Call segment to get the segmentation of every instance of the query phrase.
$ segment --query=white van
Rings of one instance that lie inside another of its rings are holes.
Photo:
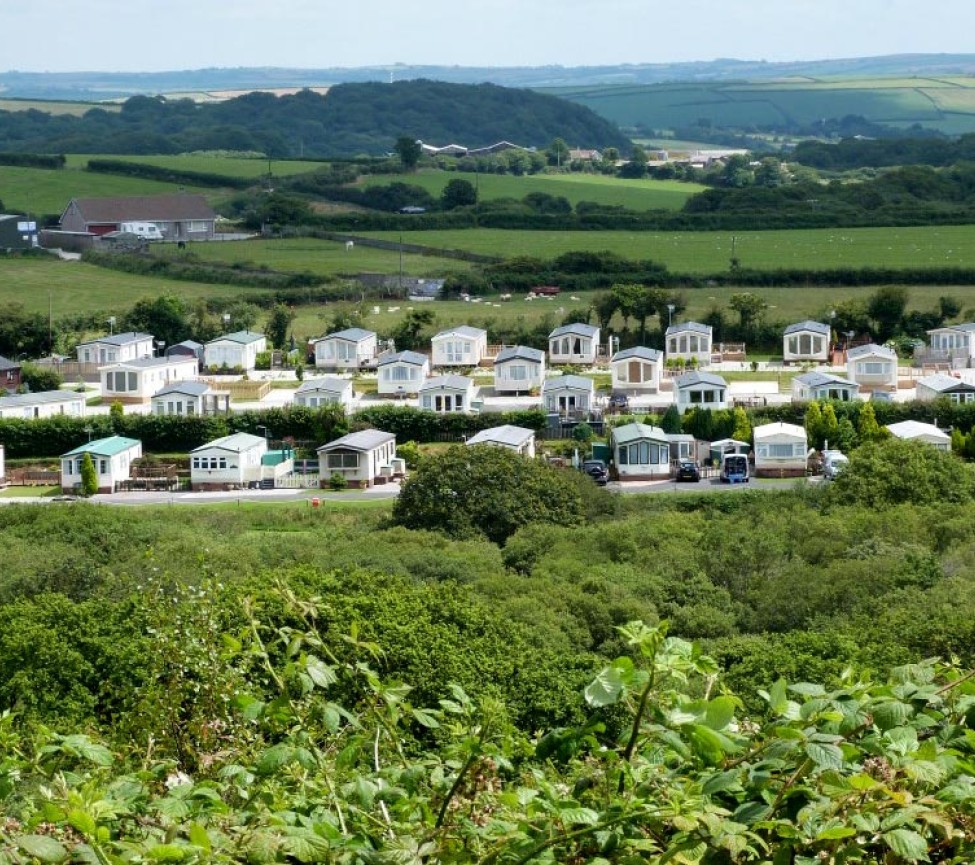
[[[122,222],[120,228],[121,231],[131,233],[147,240],[164,240],[163,234],[155,223],[147,222]]]
[[[848,464],[849,460],[843,453],[837,450],[828,450],[823,452],[823,470],[824,478],[828,480],[834,480],[838,475]]]

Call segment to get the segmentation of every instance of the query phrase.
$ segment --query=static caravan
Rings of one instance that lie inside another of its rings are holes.
[[[512,425],[503,425],[483,430],[470,437],[465,444],[470,446],[483,444],[506,448],[528,457],[535,457],[535,434],[533,430]]]
[[[806,431],[802,426],[780,422],[756,426],[753,430],[755,446],[755,474],[759,477],[802,477],[806,473],[808,454],[808,447]]]
[[[317,368],[345,371],[356,371],[365,363],[374,359],[377,353],[377,333],[361,328],[350,328],[326,335],[314,341],[315,364]]]
[[[445,414],[454,413],[471,413],[477,410],[473,404],[477,394],[477,390],[472,379],[456,375],[448,375],[430,378],[419,387],[417,408]]]
[[[975,402],[975,385],[971,384],[953,376],[940,373],[919,379],[916,383],[916,399],[920,401],[929,402],[939,398],[944,398],[954,403],[962,403]]]
[[[130,478],[132,462],[142,456],[141,441],[120,436],[111,436],[83,444],[61,456],[61,486],[64,493],[77,492],[82,482],[82,466],[85,454],[90,455],[96,472],[98,488],[97,493],[113,493],[120,483]]]
[[[431,370],[428,356],[412,351],[403,351],[392,354],[387,353],[380,358],[377,369],[377,391],[380,396],[403,396],[416,394]]]
[[[619,481],[626,481],[666,479],[670,477],[671,445],[668,435],[660,428],[640,423],[631,423],[613,428],[611,434],[611,443],[614,463]]]
[[[622,350],[613,355],[610,362],[611,370],[611,385],[613,391],[625,391],[638,393],[657,393],[660,386],[661,368],[663,361],[663,353],[655,349],[639,346]]]
[[[859,385],[862,391],[878,389],[896,390],[898,377],[898,359],[894,349],[874,344],[869,344],[850,349],[847,353],[847,378]]]
[[[665,351],[666,359],[682,360],[686,362],[693,362],[700,366],[710,364],[713,345],[711,326],[695,322],[684,322],[669,326],[665,333]]]
[[[524,346],[504,347],[497,355],[494,366],[495,390],[498,394],[524,393],[540,388],[545,378],[545,354],[540,350]]]
[[[582,415],[587,416],[594,406],[595,400],[595,386],[593,380],[586,377],[571,375],[564,375],[546,379],[541,389],[543,408],[548,412],[563,415]]]
[[[487,353],[487,332],[483,329],[462,325],[439,332],[431,339],[432,353],[431,367],[453,366],[472,367],[477,366]]]
[[[691,408],[708,408],[712,410],[727,409],[727,399],[728,387],[724,378],[715,374],[694,371],[677,377],[674,381],[677,408],[682,414]]]
[[[887,429],[893,436],[904,440],[919,441],[930,445],[940,450],[950,451],[950,436],[935,425],[912,420],[887,425]]]
[[[590,366],[596,363],[599,348],[600,336],[599,327],[583,323],[573,323],[554,329],[549,336],[549,362],[554,365],[565,364]]]
[[[369,429],[344,436],[317,449],[320,463],[321,485],[327,486],[333,474],[341,474],[351,488],[366,488],[393,478],[398,473],[399,461],[395,456],[396,440],[393,434],[373,429]]]
[[[820,372],[810,372],[794,377],[792,381],[792,397],[794,402],[819,401],[835,400],[840,401],[849,401],[856,400],[859,396],[860,387],[857,383],[832,374]]]
[[[807,362],[826,363],[829,359],[831,329],[829,325],[813,321],[808,320],[789,325],[785,330],[783,337],[783,359],[785,363],[803,363]]]
[[[338,404],[348,411],[354,405],[354,397],[353,384],[351,380],[337,377],[324,377],[318,379],[308,380],[302,383],[295,393],[295,404],[311,408],[317,408],[331,404]]]

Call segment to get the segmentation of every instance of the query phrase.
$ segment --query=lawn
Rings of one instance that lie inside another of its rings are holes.
[[[5,499],[44,498],[55,496],[61,493],[61,488],[57,486],[9,486],[0,490],[0,498]]]
[[[975,266],[975,225],[898,228],[823,229],[735,232],[736,253],[743,267],[762,269],[793,268],[826,269],[836,267],[904,267]],[[460,249],[491,255],[518,256],[523,254],[548,259],[572,250],[608,250],[631,259],[651,259],[666,264],[671,270],[686,273],[713,273],[727,270],[732,250],[732,232],[533,231],[489,229],[412,232],[406,241],[439,248]],[[390,232],[364,232],[363,235],[395,240],[400,235]]]
[[[601,175],[580,173],[527,175],[521,176],[453,172],[428,169],[412,174],[365,176],[360,182],[364,185],[385,185],[395,181],[421,186],[435,197],[439,197],[446,184],[453,179],[464,179],[477,184],[480,200],[486,200],[505,197],[519,199],[532,192],[541,192],[556,196],[564,196],[574,205],[583,200],[608,205],[618,205],[639,211],[654,209],[680,209],[690,196],[705,189],[702,185],[681,182],[644,179],[623,179]]]

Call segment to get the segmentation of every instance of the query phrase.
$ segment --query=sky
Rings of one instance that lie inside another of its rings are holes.
[[[0,0],[0,71],[158,71],[218,67],[269,66],[311,68],[389,65],[533,66],[546,65],[580,66],[670,62],[727,58],[776,61],[872,56],[897,53],[964,53],[975,51],[971,36],[975,22],[974,0],[764,0],[499,0],[195,0]]]

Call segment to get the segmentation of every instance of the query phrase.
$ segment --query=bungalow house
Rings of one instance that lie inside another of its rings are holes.
[[[75,417],[84,417],[86,412],[86,397],[84,393],[59,390],[4,396],[0,398],[0,418],[12,418],[31,419],[65,415]]]
[[[975,357],[975,323],[968,322],[951,325],[947,325],[927,331],[929,338],[929,345],[932,352],[942,354],[949,360],[961,360],[965,366],[970,366],[972,361]]]
[[[470,413],[476,409],[472,404],[478,392],[472,379],[457,375],[447,375],[429,378],[419,387],[417,407],[439,413]]]
[[[238,331],[217,338],[206,343],[204,347],[204,366],[209,369],[213,368],[220,369],[226,367],[232,370],[240,369],[246,372],[255,370],[257,354],[267,351],[267,341],[265,335],[247,331]]]
[[[430,362],[426,355],[412,351],[404,351],[396,353],[383,355],[377,363],[377,391],[380,396],[402,396],[416,394],[430,371]]]
[[[563,375],[546,379],[541,390],[543,408],[550,413],[557,413],[561,415],[575,414],[588,415],[594,406],[595,400],[595,385],[591,378],[573,375]]]
[[[909,420],[890,424],[886,428],[894,437],[905,440],[919,441],[931,445],[939,450],[950,451],[950,436],[934,425],[913,420]]]
[[[677,407],[682,414],[689,408],[708,408],[714,410],[727,408],[727,397],[728,387],[725,379],[718,375],[705,372],[692,371],[677,377],[674,381]]]
[[[665,332],[665,354],[667,360],[676,360],[688,363],[693,362],[699,366],[709,364],[711,359],[713,343],[711,326],[706,325],[695,322],[683,322],[676,324],[670,325]]]
[[[399,459],[395,457],[396,446],[395,435],[378,430],[370,429],[349,434],[318,448],[321,482],[322,486],[327,486],[333,473],[343,475],[349,487],[356,488],[372,487],[377,481],[381,483],[402,471]]]
[[[120,483],[130,478],[132,461],[142,456],[142,447],[140,441],[116,435],[86,443],[61,456],[61,486],[64,493],[71,493],[80,488],[82,464],[86,453],[90,455],[97,475],[98,493],[113,493]]]
[[[528,457],[535,457],[535,434],[533,430],[513,425],[503,425],[483,430],[470,437],[465,444],[471,446],[481,444],[506,448]]]
[[[81,363],[106,364],[140,359],[154,356],[154,338],[150,334],[135,332],[127,332],[97,338],[97,339],[79,343],[77,347],[77,359]]]
[[[165,357],[193,357],[197,359],[198,364],[202,364],[204,356],[204,348],[203,344],[190,340],[186,340],[166,348]]]
[[[239,487],[262,480],[262,459],[268,452],[267,441],[264,437],[242,432],[215,439],[191,451],[190,456],[191,487],[194,491],[221,490],[231,486]]]
[[[462,325],[441,331],[431,338],[432,354],[431,367],[454,366],[477,366],[487,353],[487,332],[483,329]]]
[[[103,402],[146,403],[163,387],[174,382],[195,379],[198,372],[197,360],[191,357],[159,358],[149,357],[130,361],[111,364],[99,368]]]
[[[954,403],[960,403],[975,402],[975,386],[950,375],[939,373],[919,379],[916,383],[916,397],[918,401],[929,402],[939,398],[945,398]]]
[[[850,349],[847,353],[847,377],[860,386],[861,390],[884,389],[897,389],[898,361],[896,353],[893,349],[875,344],[867,344]]]
[[[294,401],[296,405],[312,408],[316,408],[332,404],[339,404],[347,411],[352,408],[354,400],[353,384],[351,380],[337,377],[324,377],[317,379],[304,381],[296,391]]]
[[[639,346],[616,352],[610,361],[612,389],[649,393],[656,393],[659,389],[663,353],[655,349]]]
[[[204,416],[230,413],[230,392],[215,390],[206,382],[190,380],[188,381],[178,381],[165,386],[152,395],[151,404],[151,413],[160,416],[172,415],[179,416]]]
[[[528,392],[540,388],[545,377],[545,354],[540,350],[524,346],[504,347],[496,356],[494,365],[495,389],[498,394]]]
[[[19,362],[12,361],[4,357],[0,356],[0,390],[15,391],[19,388],[22,382],[22,368]]]
[[[551,364],[566,364],[590,366],[596,363],[600,342],[600,327],[582,323],[571,323],[555,329],[549,334],[549,360]]]
[[[122,230],[123,223],[140,222],[156,224],[164,239],[172,241],[205,240],[214,237],[216,214],[202,195],[181,193],[150,196],[82,198],[73,198],[60,217],[60,226],[63,231],[78,232],[100,235]]]
[[[809,372],[792,378],[792,397],[794,402],[833,400],[842,401],[851,401],[857,399],[859,395],[859,387],[857,383],[832,374],[819,372]]]
[[[781,422],[776,422],[754,427],[753,432],[755,447],[755,474],[759,477],[801,477],[806,474],[808,447],[806,431],[802,426]]]
[[[358,370],[363,363],[374,359],[377,353],[377,333],[360,328],[354,327],[323,336],[314,341],[315,366],[319,368],[352,371]]]
[[[613,428],[611,434],[611,448],[617,475],[620,481],[665,479],[670,477],[671,446],[668,436],[661,428],[635,422]]]
[[[788,325],[784,330],[783,341],[783,359],[785,363],[810,362],[826,363],[829,357],[831,329],[829,325],[809,320]]]

